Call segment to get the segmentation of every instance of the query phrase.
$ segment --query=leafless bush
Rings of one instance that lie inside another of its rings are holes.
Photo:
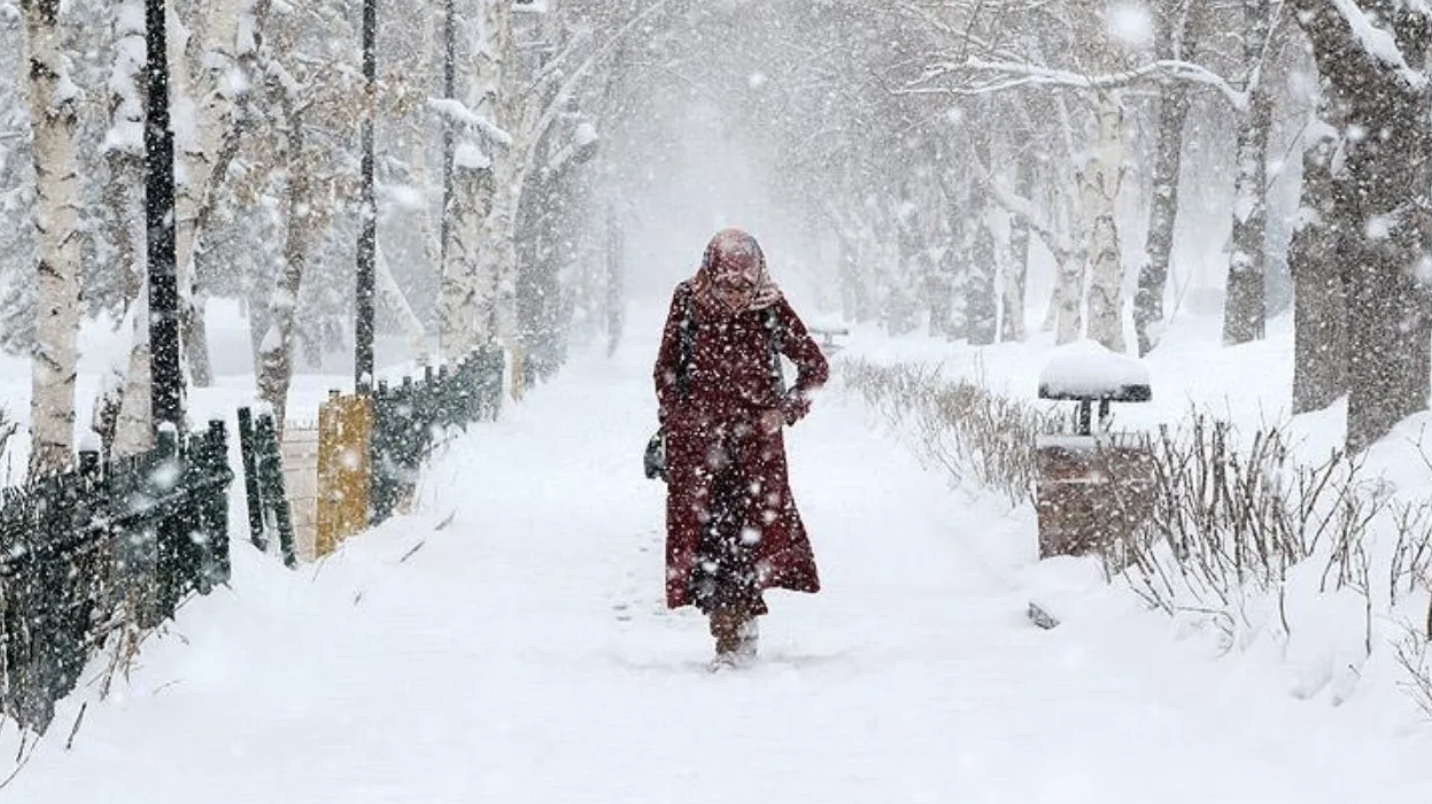
[[[1161,427],[1147,443],[1151,476],[1145,484],[1109,484],[1112,510],[1138,510],[1141,522],[1129,535],[1103,543],[1105,568],[1122,577],[1143,600],[1164,612],[1201,614],[1233,645],[1251,595],[1276,601],[1283,633],[1292,633],[1286,603],[1290,571],[1311,560],[1323,562],[1313,594],[1350,590],[1363,599],[1364,651],[1373,652],[1375,611],[1394,608],[1407,596],[1428,590],[1432,575],[1432,501],[1399,499],[1382,479],[1365,475],[1362,458],[1335,449],[1319,462],[1295,457],[1285,430],[1263,427],[1242,440],[1231,424],[1192,410],[1181,427]],[[1034,500],[1036,489],[1036,438],[1059,429],[1060,419],[1029,404],[992,393],[976,381],[943,379],[937,370],[917,365],[883,366],[864,361],[844,361],[846,385],[914,439],[917,451],[961,481],[969,480],[1005,494],[1013,504]],[[1425,635],[1412,632],[1395,649],[1411,680],[1405,686],[1432,716],[1432,613],[1429,609]],[[1396,540],[1375,557],[1373,533]],[[1372,579],[1385,570],[1387,600]]]
[[[1290,569],[1316,556],[1326,555],[1317,592],[1355,591],[1364,601],[1366,651],[1371,653],[1375,603],[1374,562],[1368,548],[1374,528],[1397,538],[1388,561],[1390,608],[1404,595],[1426,586],[1432,564],[1432,502],[1397,500],[1380,479],[1364,477],[1362,458],[1336,450],[1320,463],[1302,463],[1292,457],[1283,431],[1265,428],[1254,433],[1247,449],[1237,447],[1231,425],[1196,413],[1178,433],[1163,427],[1153,445],[1153,494],[1151,514],[1125,546],[1124,577],[1149,604],[1167,611],[1205,609],[1240,612],[1247,593],[1265,593],[1278,598],[1284,632],[1292,632],[1283,604]]]
[[[1247,450],[1238,450],[1230,440],[1231,425],[1195,413],[1189,425],[1177,432],[1163,426],[1151,444],[1152,498],[1147,518],[1124,545],[1124,576],[1148,603],[1169,612],[1191,605],[1229,610],[1238,595],[1251,588],[1264,592],[1277,589],[1291,567],[1309,557],[1331,522],[1314,514],[1324,494],[1338,489],[1330,480],[1346,461],[1338,452],[1322,465],[1308,470],[1292,466],[1283,434],[1275,430],[1257,432]],[[1297,479],[1295,495],[1284,483],[1290,472]]]
[[[957,482],[971,481],[1002,493],[1014,504],[1033,501],[1036,479],[1035,440],[1039,434],[1053,429],[1052,418],[1025,402],[992,393],[975,381],[963,379],[951,380],[941,377],[938,369],[909,364],[883,366],[864,361],[845,362],[845,383],[894,425],[909,425],[922,457],[942,467]]]
[[[1425,715],[1432,719],[1432,656],[1427,635],[1409,627],[1395,644],[1395,653],[1396,659],[1405,672],[1406,679],[1400,683],[1403,689]]]

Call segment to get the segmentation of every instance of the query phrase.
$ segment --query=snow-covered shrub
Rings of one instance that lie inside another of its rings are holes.
[[[1154,496],[1151,516],[1122,547],[1122,575],[1149,604],[1172,614],[1191,611],[1211,613],[1232,627],[1255,620],[1248,607],[1276,601],[1277,624],[1285,635],[1297,628],[1286,603],[1291,595],[1349,595],[1359,602],[1366,653],[1372,653],[1375,612],[1391,611],[1412,593],[1426,591],[1432,560],[1432,503],[1397,499],[1380,479],[1365,476],[1361,459],[1336,450],[1320,462],[1302,462],[1293,457],[1282,430],[1260,429],[1241,447],[1228,423],[1195,413],[1179,429],[1163,428],[1153,446]]]
[[[977,382],[966,379],[949,380],[941,377],[938,370],[911,364],[885,366],[861,360],[842,361],[844,383],[896,425],[908,425],[919,457],[943,468],[956,483],[971,481],[1004,494],[1013,505],[1033,501],[1036,474],[1035,439],[1039,434],[1053,430],[1053,419],[1028,403],[993,393]]]

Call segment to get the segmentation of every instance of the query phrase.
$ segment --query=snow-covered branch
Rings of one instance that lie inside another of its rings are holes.
[[[650,6],[635,15],[614,32],[606,42],[589,54],[586,60],[566,74],[566,80],[556,91],[531,130],[525,133],[527,137],[528,153],[524,163],[530,163],[530,156],[545,133],[563,107],[563,99],[570,97],[589,72],[616,51],[625,38],[636,32],[644,21],[670,4],[672,0],[656,0]]]
[[[1386,66],[1412,89],[1422,89],[1428,85],[1428,73],[1409,66],[1392,33],[1375,25],[1361,7],[1352,0],[1331,0],[1332,4],[1347,23],[1355,40],[1359,43],[1364,51]],[[1430,15],[1427,6],[1421,3],[1420,13]]]
[[[506,146],[512,143],[511,135],[487,117],[476,113],[460,100],[445,98],[430,97],[427,101],[428,106],[448,121],[459,126],[469,127],[482,133],[485,140]]]
[[[1197,64],[1181,60],[1159,60],[1128,70],[1092,75],[1023,62],[969,57],[961,61],[948,61],[930,65],[921,76],[906,87],[895,91],[900,94],[929,94],[970,95],[987,94],[1027,86],[1048,86],[1096,90],[1121,88],[1151,81],[1173,79],[1203,84],[1219,92],[1236,110],[1243,111],[1247,106],[1247,93],[1237,89],[1220,76]],[[940,79],[978,78],[987,82],[963,86],[924,86]]]

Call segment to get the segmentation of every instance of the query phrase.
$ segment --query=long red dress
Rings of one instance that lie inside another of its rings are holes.
[[[721,486],[745,492],[740,535],[755,571],[756,592],[775,587],[811,593],[821,588],[813,551],[790,491],[782,431],[763,432],[756,422],[763,411],[781,410],[787,424],[793,424],[808,410],[808,393],[828,380],[828,363],[793,309],[778,292],[758,306],[733,312],[693,289],[703,281],[700,272],[696,280],[680,283],[674,293],[654,371],[660,418],[667,431],[666,600],[671,609],[695,603],[692,582],[703,528],[713,513],[714,496]],[[770,372],[771,321],[778,327],[780,351],[798,366],[798,377],[789,391],[781,394]],[[677,385],[682,372],[680,329],[684,311],[690,309],[693,326],[684,395]],[[756,600],[751,614],[765,614],[764,601]]]

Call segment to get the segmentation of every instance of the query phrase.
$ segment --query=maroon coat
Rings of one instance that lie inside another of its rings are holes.
[[[807,411],[806,393],[826,383],[829,364],[793,309],[778,292],[761,307],[732,312],[692,289],[701,279],[676,286],[654,372],[660,419],[667,429],[666,602],[672,609],[692,603],[689,584],[703,524],[708,515],[715,471],[736,463],[754,504],[746,507],[744,538],[754,541],[752,553],[759,589],[781,588],[814,593],[820,585],[813,553],[790,490],[782,431],[761,432],[756,420],[763,411],[780,410],[791,425]],[[770,337],[766,324],[770,311],[784,334],[782,352],[798,366],[798,378],[784,398],[778,394],[769,371]],[[689,298],[694,327],[686,395],[678,392],[681,316]]]

